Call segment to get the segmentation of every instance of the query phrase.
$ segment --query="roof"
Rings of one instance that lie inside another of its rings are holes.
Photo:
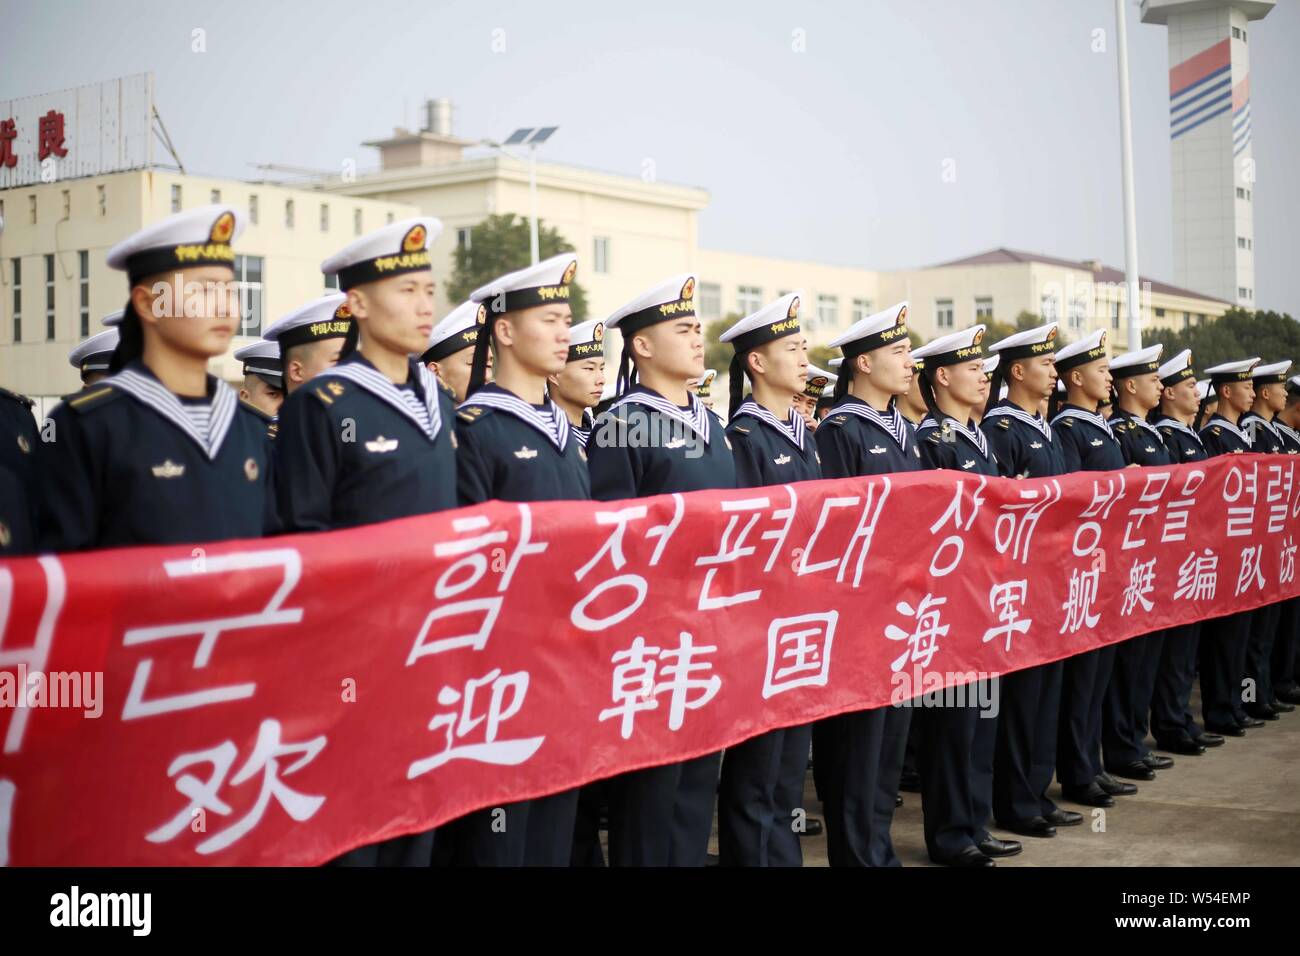
[[[998,248],[980,254],[939,264],[929,268],[936,268],[1024,263],[1037,263],[1093,273],[1095,281],[1122,285],[1126,280],[1124,271],[1092,261],[1077,261],[1003,248]],[[1178,287],[1140,275],[1140,284],[1149,285],[1152,292],[1214,302],[1229,306],[1234,304],[1213,296]]]

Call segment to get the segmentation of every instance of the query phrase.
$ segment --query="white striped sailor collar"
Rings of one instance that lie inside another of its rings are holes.
[[[442,425],[439,391],[434,375],[423,364],[408,358],[409,383],[415,386],[417,398],[421,399],[427,414],[427,422],[420,419],[403,399],[399,388],[358,352],[354,351],[334,366],[318,374],[317,378],[338,377],[347,379],[400,412],[417,426],[431,442],[436,441]]]
[[[1072,404],[1063,405],[1052,420],[1054,424],[1064,418],[1071,418],[1084,421],[1106,432],[1109,437],[1114,438],[1114,434],[1106,418],[1096,412],[1092,412]]]
[[[1215,413],[1208,421],[1205,427],[1218,426],[1228,430],[1239,438],[1248,446],[1252,444],[1250,439],[1240,428],[1238,424],[1235,424]]]
[[[747,414],[765,423],[791,442],[800,452],[804,451],[806,425],[801,415],[791,409],[789,422],[782,422],[768,409],[760,405],[752,397],[741,403],[733,419]]]
[[[942,422],[967,439],[980,453],[987,461],[992,458],[985,434],[978,428],[963,424],[951,416],[945,415]],[[941,423],[931,415],[927,415],[918,427],[918,432],[930,428],[942,428]]]
[[[1274,436],[1280,440],[1281,434],[1277,429],[1277,419],[1269,420],[1252,410],[1243,414],[1239,420],[1239,424],[1247,422],[1252,423],[1257,421],[1271,432]]]
[[[1199,433],[1184,423],[1175,419],[1168,417],[1163,417],[1156,422],[1156,429],[1169,427],[1182,432],[1195,439],[1204,448],[1204,444]]]
[[[234,420],[238,406],[238,396],[234,389],[221,380],[210,375],[206,376],[208,390],[211,397],[211,409],[207,439],[200,434],[185,411],[179,398],[165,387],[143,362],[137,360],[131,362],[115,375],[103,380],[100,384],[114,387],[156,412],[197,444],[211,461],[216,458]]]
[[[490,407],[510,414],[543,434],[560,452],[564,451],[571,434],[577,435],[577,431],[569,422],[567,416],[550,397],[546,395],[546,405],[549,411],[544,413],[518,396],[494,383],[487,383],[465,400],[458,408],[462,409],[477,405]],[[578,442],[585,448],[585,436]]]
[[[1052,431],[1050,423],[1044,418],[1036,413],[1031,414],[1013,403],[1009,399],[1005,399],[985,414],[984,420],[999,417],[1010,417],[1021,421],[1036,429],[1050,442],[1052,441]]]
[[[1115,410],[1112,414],[1112,420],[1118,418],[1133,422],[1155,435],[1157,438],[1161,437],[1156,427],[1150,423],[1143,417],[1134,414],[1117,406]]]
[[[710,437],[710,413],[702,401],[694,393],[688,393],[690,400],[690,412],[675,405],[657,392],[643,385],[637,384],[610,406],[610,411],[629,403],[641,404],[657,411],[669,418],[677,421],[693,431],[708,445]]]
[[[1295,441],[1300,443],[1300,433],[1274,417],[1273,424],[1284,436],[1289,436]]]
[[[890,434],[901,450],[907,451],[906,439],[907,429],[906,421],[892,399],[888,411],[883,413],[862,399],[852,395],[846,395],[838,405],[831,409],[830,415],[845,413],[853,414],[873,423]]]

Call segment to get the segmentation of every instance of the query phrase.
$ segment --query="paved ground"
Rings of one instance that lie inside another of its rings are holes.
[[[1085,813],[1084,826],[1059,829],[1057,837],[1049,839],[1021,838],[1026,850],[1018,856],[997,861],[999,866],[1179,866],[1300,865],[1300,710],[1210,750],[1202,757],[1174,756],[1175,766],[1159,773],[1156,782],[1138,783],[1137,795],[1117,798],[1115,807],[1103,811],[1061,801],[1062,807]],[[904,866],[931,865],[924,847],[920,794],[905,793],[905,805],[896,811],[892,835]],[[827,866],[825,836],[804,838],[805,866]],[[809,774],[806,786],[806,805],[813,816],[821,814]],[[1059,800],[1059,788],[1053,785],[1052,794]],[[1015,837],[995,830],[994,835]]]

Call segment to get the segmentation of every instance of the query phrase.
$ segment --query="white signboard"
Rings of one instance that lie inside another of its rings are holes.
[[[142,73],[90,85],[0,102],[0,189],[152,166],[152,73]]]

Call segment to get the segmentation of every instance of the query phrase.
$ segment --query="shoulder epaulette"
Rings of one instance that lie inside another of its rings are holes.
[[[481,405],[468,405],[457,410],[457,417],[462,421],[466,423],[472,423],[478,420],[486,414],[490,413],[491,409],[489,406]]]
[[[1073,428],[1073,419],[1069,417],[1064,417],[1066,418],[1061,419],[1060,424],[1065,427]]]
[[[999,416],[995,426],[1004,430],[1008,430],[1010,426],[1010,418],[1006,416]]]
[[[740,434],[747,435],[751,433],[751,429],[748,427],[733,423],[729,429]]]
[[[83,413],[96,408],[101,407],[122,394],[119,390],[108,386],[102,386],[85,390],[71,398],[65,403],[69,408],[79,413]]]
[[[924,436],[924,439],[929,442],[935,444],[939,444],[942,440],[941,433],[937,430],[928,430]]]
[[[272,422],[273,416],[269,415],[253,404],[241,398],[238,403],[244,410],[250,412],[260,419],[267,422]]]
[[[35,405],[34,400],[23,395],[11,391],[0,386],[0,396],[12,400],[25,407],[30,408]]]
[[[335,379],[327,379],[311,385],[311,394],[315,396],[323,403],[327,405],[332,405],[336,399],[345,394],[346,388],[342,383]]]
[[[838,414],[840,415],[831,416],[825,419],[824,423],[837,426],[841,426],[847,421],[848,416],[844,414]]]

